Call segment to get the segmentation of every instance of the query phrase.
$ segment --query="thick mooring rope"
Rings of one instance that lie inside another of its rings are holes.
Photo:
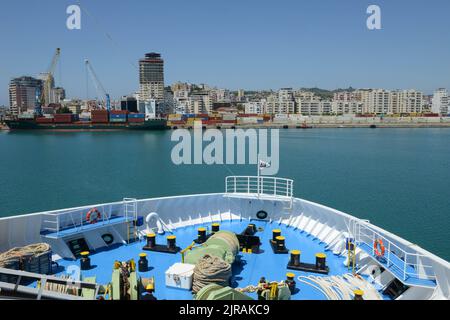
[[[354,290],[359,289],[363,290],[364,293],[363,298],[366,300],[382,300],[381,296],[373,286],[361,277],[350,274],[346,274],[342,276],[318,277],[320,276],[298,276],[297,280],[310,286],[321,292],[329,300],[352,300],[354,295]]]
[[[193,293],[196,293],[204,287],[210,284],[214,283],[223,286],[229,285],[229,280],[232,274],[231,271],[231,265],[218,257],[206,255],[198,261],[194,269],[193,280],[193,287],[192,289]]]
[[[25,259],[30,259],[38,256],[51,250],[50,245],[43,243],[38,243],[22,247],[17,247],[5,252],[0,254],[0,267],[6,267],[10,264],[14,262],[19,262]]]

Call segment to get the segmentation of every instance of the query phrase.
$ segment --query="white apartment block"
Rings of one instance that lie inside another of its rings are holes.
[[[186,104],[187,113],[196,113],[194,114],[203,113],[208,113],[212,112],[213,102],[213,101],[207,92],[197,92],[191,94],[188,99],[184,100],[186,101],[185,106]]]
[[[434,92],[432,100],[432,109],[431,109],[433,113],[437,113],[442,115],[446,115],[450,113],[450,108],[448,92],[445,88],[439,88]]]
[[[266,105],[267,103],[265,99],[261,99],[260,101],[256,101],[248,102],[244,103],[244,109],[246,114],[265,114],[266,112]]]
[[[360,90],[359,92],[361,95],[361,100],[363,104],[363,113],[367,113],[386,114],[390,113],[390,92],[386,90],[382,89],[371,89],[369,90]]]
[[[266,109],[267,113],[272,114],[291,114],[295,113],[296,108],[294,100],[290,101],[291,100],[281,100],[275,95],[273,95],[268,97],[267,101],[267,105]]]
[[[322,115],[331,114],[332,112],[332,102],[330,101],[324,101],[316,99],[314,100],[304,100],[298,99],[297,102],[298,112],[302,115],[306,115],[310,116],[315,115]]]
[[[425,102],[424,103],[423,93],[415,90],[404,90],[402,91],[394,91],[390,92],[390,108],[389,113],[397,114],[406,113],[422,113],[423,109]]]
[[[332,103],[332,113],[338,115],[359,114],[363,113],[363,104],[361,101],[353,100],[344,101],[338,100],[333,100]]]
[[[292,114],[296,113],[296,106],[295,102],[294,95],[292,88],[281,88],[277,94],[273,94],[268,97],[266,107],[266,112],[272,114]]]

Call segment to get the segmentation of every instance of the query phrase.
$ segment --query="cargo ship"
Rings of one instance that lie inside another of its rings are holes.
[[[26,117],[5,120],[6,126],[11,130],[72,130],[76,131],[93,130],[105,131],[114,130],[162,130],[167,129],[167,120],[163,118],[156,118],[146,119],[145,114],[137,113],[129,113],[126,111],[115,111],[97,110],[92,112],[91,118],[81,118],[77,115],[69,114],[56,114],[52,117],[40,117],[34,116],[26,118]]]

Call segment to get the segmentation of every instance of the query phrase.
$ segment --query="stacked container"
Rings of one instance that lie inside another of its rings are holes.
[[[92,123],[108,123],[109,121],[108,111],[106,110],[95,110],[91,111],[91,119]]]
[[[73,115],[69,113],[70,114],[55,114],[54,117],[54,122],[57,123],[64,124],[68,124],[73,122]]]
[[[127,117],[128,111],[124,110],[111,110],[109,116],[109,121],[112,123],[123,123],[127,121]]]
[[[43,117],[38,117],[40,118],[36,118],[36,122],[39,124],[44,124],[53,123],[54,121],[54,119],[53,118]]]
[[[182,120],[182,115],[180,114],[169,114],[168,117],[168,121],[178,121]]]
[[[132,113],[128,114],[128,122],[131,123],[140,123],[145,122],[145,114],[141,113]]]

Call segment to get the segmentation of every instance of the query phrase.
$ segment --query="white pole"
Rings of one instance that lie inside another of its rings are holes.
[[[260,193],[260,170],[259,155],[258,153],[257,160],[257,192],[259,196]]]

